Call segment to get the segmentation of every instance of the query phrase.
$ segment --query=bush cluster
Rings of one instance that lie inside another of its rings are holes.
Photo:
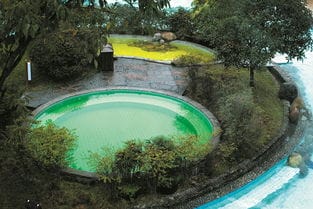
[[[187,55],[183,55],[173,61],[173,65],[180,66],[187,66],[200,65],[209,64],[207,63],[212,62],[212,58],[210,56],[206,57],[202,55],[185,54]]]
[[[177,36],[179,39],[183,40],[194,36],[194,25],[191,18],[191,12],[183,8],[179,8],[178,10],[167,15],[166,16],[166,23],[168,26],[170,31],[174,32]]]
[[[34,43],[30,51],[30,57],[36,68],[56,81],[60,81],[69,80],[79,76],[86,71],[88,65],[96,61],[96,58],[100,48],[100,44],[98,34],[91,30],[83,30],[69,29],[67,30],[59,31],[51,33],[37,39]]]
[[[200,160],[204,158],[210,151],[212,147],[210,143],[204,144],[200,144],[196,136],[189,136],[187,137],[183,137],[176,140],[170,140],[164,137],[158,137],[145,141],[128,141],[123,149],[119,150],[115,153],[105,148],[104,153],[105,154],[93,153],[91,158],[96,167],[97,172],[104,182],[115,183],[122,196],[127,196],[128,198],[132,198],[140,191],[157,191],[162,193],[173,192],[177,189],[178,182],[188,174],[188,170]]]
[[[226,69],[221,65],[213,65],[208,67],[198,68],[193,68],[189,70],[190,83],[187,90],[187,95],[208,107],[219,120],[223,131],[221,137],[221,142],[215,150],[210,155],[207,160],[206,171],[213,175],[217,175],[221,173],[245,159],[249,159],[257,154],[259,150],[274,137],[281,124],[283,111],[282,104],[277,96],[278,88],[270,74],[263,70],[255,72],[258,80],[256,88],[252,88],[248,86],[246,81],[250,77],[247,69]]]
[[[181,8],[177,10],[165,10],[159,11],[157,15],[148,15],[141,12],[138,12],[137,8],[133,7],[129,5],[116,4],[111,7],[111,13],[107,14],[106,19],[107,24],[106,27],[107,31],[112,34],[116,33],[121,34],[149,35],[153,35],[156,31],[171,31],[175,33],[179,39],[184,39],[192,37],[194,35],[193,30],[193,24],[191,18],[191,14],[188,10]]]
[[[121,34],[126,34],[147,35],[151,35],[157,31],[165,27],[165,11],[159,12],[158,16],[154,15],[146,15],[143,13],[138,11],[138,9],[129,5],[116,4],[111,7],[111,13],[107,14],[107,23],[106,28],[108,32],[112,34],[116,33]]]
[[[71,157],[71,150],[75,148],[75,144],[76,136],[72,132],[65,128],[58,128],[55,124],[50,121],[48,121],[45,125],[41,125],[37,127],[31,129],[26,138],[25,146],[33,158],[37,161],[44,167],[49,169],[62,168],[67,167]]]
[[[223,122],[222,123],[223,131],[224,129],[223,137],[234,144],[237,148],[237,152],[233,152],[235,159],[249,158],[253,156],[258,150],[262,145],[259,140],[262,133],[262,117],[265,116],[264,111],[261,107],[254,103],[252,91],[251,89],[246,89],[246,90],[227,96],[217,104],[219,105],[219,112],[220,118]]]

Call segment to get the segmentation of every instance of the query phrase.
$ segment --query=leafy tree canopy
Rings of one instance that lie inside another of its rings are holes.
[[[154,15],[160,13],[158,12],[164,8],[169,7],[170,7],[170,0],[124,0],[126,3],[133,7],[135,6],[133,5],[138,5],[139,9],[140,12],[145,14],[148,15]]]
[[[8,107],[4,101],[8,99],[8,96],[13,97],[13,95],[4,95],[9,92],[8,88],[5,82],[22,58],[30,42],[40,34],[46,34],[56,30],[60,27],[63,29],[74,27],[74,28],[93,29],[102,27],[104,19],[97,18],[89,12],[86,12],[81,15],[72,15],[79,10],[68,9],[72,7],[66,5],[67,1],[59,0],[1,0],[0,5],[0,118],[7,122],[0,124],[0,132],[2,132],[8,124],[6,123],[15,119],[9,117],[16,114],[6,113],[8,111],[14,111],[17,109],[15,104],[12,104]],[[20,95],[16,95],[16,98],[20,98]],[[71,17],[71,21],[69,21],[69,17]]]
[[[275,53],[286,53],[290,59],[295,58],[300,59],[304,57],[305,51],[312,46],[312,40],[310,30],[313,20],[310,10],[306,8],[306,1],[302,0],[292,0],[287,3],[282,0],[266,0],[262,1],[252,0],[220,0],[218,1],[213,1],[209,4],[204,4],[200,12],[195,14],[199,36],[211,42],[215,47],[219,54],[220,59],[224,61],[226,66],[234,65],[240,67],[248,67],[250,70],[250,85],[254,86],[254,70],[267,63],[273,57]]]
[[[66,6],[75,7],[80,7],[84,6],[93,7],[98,6],[102,8],[106,6],[107,6],[107,1],[105,0],[63,0],[63,2]]]
[[[66,8],[56,0],[1,0],[0,15],[0,74],[0,87],[1,97],[4,93],[3,89],[5,80],[10,74],[21,59],[30,41],[41,31],[47,31],[52,30],[57,26],[58,22],[66,17]]]

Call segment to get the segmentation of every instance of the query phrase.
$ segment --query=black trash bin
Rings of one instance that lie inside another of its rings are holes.
[[[113,56],[113,49],[112,45],[108,44],[104,45],[99,56],[98,62],[99,64],[99,69],[102,71],[112,71],[114,70],[114,66],[113,61],[114,61]]]

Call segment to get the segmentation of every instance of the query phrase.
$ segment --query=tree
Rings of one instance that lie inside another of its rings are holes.
[[[126,3],[133,7],[134,7],[135,4],[138,4],[139,11],[144,14],[150,16],[148,15],[153,15],[158,14],[161,9],[168,7],[170,7],[170,0],[124,0]]]
[[[66,6],[67,1],[55,0],[2,0],[0,3],[0,117],[4,121],[13,121],[3,117],[11,116],[14,114],[7,114],[6,111],[15,111],[17,108],[15,104],[10,104],[10,107],[7,107],[5,101],[9,98],[4,98],[7,91],[6,82],[7,79],[17,65],[21,60],[30,42],[41,33],[48,33],[55,30],[59,27],[60,23],[64,23],[69,15],[69,10]],[[8,124],[6,123],[0,123],[0,132],[2,132]],[[100,28],[103,24],[97,24]],[[89,25],[87,23],[80,25]],[[20,94],[15,97],[19,98]],[[79,26],[78,22],[75,26]]]
[[[95,0],[97,1],[93,0],[64,0],[63,2],[66,6],[71,7],[83,7],[81,6],[93,7],[98,6],[102,8],[106,6],[107,5],[107,1],[105,0]]]
[[[55,0],[15,0],[9,1],[7,0],[2,2],[0,13],[0,74],[0,102],[3,97],[5,92],[4,83],[15,67],[20,61],[30,41],[38,35],[40,31],[46,31],[53,30],[57,25],[58,21],[65,17],[66,9]]]
[[[81,28],[77,30],[72,28],[65,30],[59,30],[39,37],[34,41],[30,50],[29,55],[34,66],[43,74],[47,75],[55,81],[68,81],[83,75],[87,72],[91,63],[97,65],[97,60],[99,49],[104,43],[106,39],[101,37],[97,30],[93,30],[89,29],[85,30]]]
[[[179,38],[179,39],[183,39],[187,37],[192,37],[193,33],[193,25],[190,16],[190,11],[183,8],[179,8],[176,12],[172,13],[169,14],[167,20],[167,25],[169,25],[170,30],[176,34]]]
[[[13,92],[10,87],[5,84],[5,82],[14,69],[21,60],[31,40],[37,36],[41,32],[53,30],[57,25],[59,21],[65,18],[66,14],[66,9],[55,0],[3,0],[0,4],[0,116],[1,120],[0,127],[1,139],[8,134],[4,132],[8,127],[14,123],[14,119],[21,116],[21,112],[22,106],[20,100],[21,95],[17,93],[16,86]],[[23,125],[21,121],[16,123],[16,125]],[[24,116],[25,111],[23,111]]]
[[[287,2],[280,0],[267,0],[263,1],[251,0],[221,0],[217,1],[213,1],[209,4],[205,4],[195,16],[197,23],[197,27],[200,36],[209,41],[217,49],[219,58],[224,61],[226,66],[233,65],[239,67],[247,67],[250,72],[250,86],[254,86],[254,71],[270,61],[277,52],[282,53],[286,53],[290,59],[295,58],[302,59],[306,50],[312,46],[312,40],[310,31],[313,21],[310,10],[306,8],[306,1],[302,0],[292,0]]]

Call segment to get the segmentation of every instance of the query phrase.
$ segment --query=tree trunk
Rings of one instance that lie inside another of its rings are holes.
[[[250,80],[249,83],[250,87],[254,87],[255,86],[254,73],[254,67],[249,67],[250,76]]]
[[[6,80],[21,60],[24,54],[31,39],[24,39],[20,40],[19,46],[10,54],[5,64],[1,74],[0,77],[0,93],[1,97],[3,97],[5,90],[4,86]]]

